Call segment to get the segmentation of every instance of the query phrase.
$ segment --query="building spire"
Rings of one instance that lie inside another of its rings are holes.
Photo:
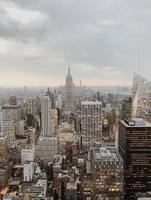
[[[70,74],[70,63],[68,69],[68,74]]]

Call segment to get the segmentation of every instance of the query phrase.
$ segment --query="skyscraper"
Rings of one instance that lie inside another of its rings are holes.
[[[142,106],[139,104],[141,103],[142,95],[143,94],[145,90],[145,86],[147,82],[147,79],[146,79],[140,75],[139,74],[135,74],[134,72],[133,82],[133,86],[132,91],[133,89],[132,104],[132,115],[133,117],[137,117],[140,116],[139,111],[140,108],[138,108]]]
[[[68,69],[68,73],[66,77],[65,92],[65,111],[68,112],[73,112],[74,110],[73,94],[73,81],[70,71],[70,66]]]
[[[99,141],[101,139],[102,135],[102,103],[100,102],[89,101],[85,101],[81,103],[81,129],[82,133],[88,140],[92,140]]]
[[[136,199],[135,194],[141,192],[145,192],[150,191],[151,185],[151,124],[143,120],[144,119],[134,118],[136,119],[127,120],[123,121],[125,120],[120,121],[119,128],[119,151],[123,159],[124,163],[124,184],[125,200],[131,200]]]
[[[51,114],[52,109],[51,108],[51,100],[50,96],[46,93],[47,94],[42,97],[41,108],[42,127],[41,134],[37,142],[36,147],[35,157],[40,160],[43,161],[44,166],[47,166],[48,162],[53,161],[53,157],[57,154],[57,138],[55,137],[54,136],[53,126]]]
[[[41,107],[42,106],[41,110],[42,114],[42,129],[41,136],[46,137],[48,137],[52,135],[51,118],[51,101],[49,96],[45,95],[45,97],[44,95],[42,99],[42,103]]]
[[[100,147],[94,147],[90,150],[92,151],[91,159],[92,159],[91,163],[93,187],[93,199],[98,200],[120,200],[122,199],[123,187],[123,162],[121,157],[115,148],[109,147],[105,148],[105,147],[98,148]]]

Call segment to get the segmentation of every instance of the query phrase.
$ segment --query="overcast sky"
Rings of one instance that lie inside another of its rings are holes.
[[[151,74],[151,0],[7,0],[0,0],[0,86],[21,86],[25,85],[32,86],[47,86],[64,84],[66,74],[69,63],[70,63],[72,75],[76,85],[82,80],[83,85],[130,85],[132,80],[133,72],[140,72],[149,79]]]

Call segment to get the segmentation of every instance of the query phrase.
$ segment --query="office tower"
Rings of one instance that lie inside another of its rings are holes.
[[[9,104],[12,105],[17,105],[17,97],[15,96],[10,96],[9,100]]]
[[[53,192],[58,194],[58,196],[60,196],[61,184],[61,178],[60,180],[61,176],[60,178],[62,167],[63,161],[63,157],[60,155],[58,155],[54,157],[53,170]]]
[[[52,136],[52,129],[51,125],[52,127],[51,120],[51,102],[50,97],[45,95],[46,96],[43,96],[41,105],[42,109],[41,107],[42,119],[42,129],[41,136],[46,137]]]
[[[42,112],[41,118],[42,116],[42,127],[41,134],[37,142],[36,147],[36,154],[35,152],[36,159],[43,161],[43,163],[46,167],[48,163],[49,162],[53,161],[53,157],[57,154],[57,138],[55,137],[53,137],[54,132],[53,131],[53,124],[54,124],[52,120],[51,114],[52,114],[51,104],[51,100],[49,96],[47,95],[46,95],[42,97],[42,102],[41,106]]]
[[[52,162],[54,157],[57,153],[57,147],[58,149],[57,142],[57,138],[55,137],[40,137],[37,142],[36,149],[36,159],[43,161],[44,166],[47,166],[48,162]]]
[[[60,91],[59,94],[57,96],[57,108],[62,108],[62,95]]]
[[[147,79],[146,79],[140,75],[135,73],[134,72],[133,82],[133,86],[132,90],[133,94],[132,99],[132,116],[135,117],[139,116],[139,111],[138,111],[139,109],[138,108],[142,106],[140,105],[141,101],[141,97],[142,99],[141,94],[142,94],[147,81]]]
[[[98,101],[102,101],[101,98],[100,92],[97,92],[96,95],[96,100]]]
[[[68,73],[66,77],[65,92],[65,111],[68,112],[73,112],[74,110],[73,94],[73,80],[70,72],[70,68],[68,68]]]
[[[133,82],[133,97],[135,97],[135,95],[138,89],[142,89],[140,88],[146,84],[144,83],[148,80],[142,76],[138,74],[134,73]]]
[[[21,161],[22,165],[27,162],[34,162],[35,156],[35,148],[30,146],[29,147],[23,148],[21,151]]]
[[[88,173],[84,175],[83,174],[81,182],[82,194],[82,199],[85,200],[89,200],[93,199],[91,198],[93,195],[93,189],[92,174],[90,173]]]
[[[0,112],[0,136],[4,136],[4,129],[3,131],[4,127],[4,113],[2,112]]]
[[[124,186],[125,200],[131,200],[135,199],[135,194],[139,192],[145,192],[150,191],[151,187],[151,124],[139,118],[133,118],[135,119],[125,120],[126,121],[121,120],[119,126],[119,151],[123,159],[124,163]]]
[[[124,119],[131,118],[132,104],[132,97],[127,97],[123,100],[122,107],[122,119]]]
[[[7,137],[0,137],[0,165],[2,162],[5,163],[8,161],[8,154],[7,141]]]
[[[73,182],[75,183],[69,182],[67,183],[66,192],[66,200],[72,200],[70,199],[75,200],[77,200],[77,192],[78,188],[77,187],[77,183]]]
[[[2,136],[1,138],[0,136],[0,193],[4,188],[8,187],[9,171],[8,161],[9,159],[8,153],[7,142],[7,138]]]
[[[3,133],[7,138],[7,143],[9,147],[15,146],[16,140],[15,136],[16,134],[16,126],[14,121],[10,115],[8,118],[7,116],[7,120],[4,120],[3,125]]]
[[[8,117],[9,119],[10,115],[15,122],[17,125],[19,123],[21,116],[21,111],[20,106],[16,105],[4,105],[2,106],[2,110],[4,113],[4,119],[8,120],[7,119]]]
[[[89,140],[91,140],[100,141],[102,137],[102,122],[101,124],[102,116],[102,104],[101,102],[85,101],[83,102],[81,102],[81,131],[84,136]]]
[[[7,117],[6,114],[3,110],[3,112],[0,112],[0,135],[2,136],[6,136],[7,138],[7,145],[10,146],[14,146],[15,144],[16,127],[16,122],[15,124],[14,116],[10,114],[7,114]]]
[[[111,93],[110,92],[107,96],[107,102],[109,105],[110,103],[112,107],[113,106],[114,98],[113,94]]]
[[[23,166],[24,166],[23,170],[24,168],[24,181],[27,182],[32,181],[34,174],[34,169],[35,165],[34,167],[34,162],[26,161]]]
[[[55,89],[54,92],[51,92],[49,86],[48,89],[46,93],[46,95],[50,97],[51,103],[51,108],[55,109],[56,107],[56,93]]]
[[[34,113],[34,109],[33,100],[32,98],[28,98],[26,102],[26,113],[29,114],[33,114]]]
[[[27,99],[26,106],[27,121],[27,126],[33,126],[34,120],[33,113],[34,115],[34,107],[33,100],[34,99],[31,98]]]
[[[6,133],[4,133],[7,137],[8,135],[8,145],[10,146],[14,146],[15,144],[15,135],[18,135],[19,133],[19,123],[21,119],[21,109],[19,105],[3,105],[2,108],[2,110],[4,114],[4,124],[5,128],[4,132]]]
[[[52,133],[55,133],[57,129],[59,123],[58,110],[59,109],[51,109],[51,114],[50,112],[51,116],[51,125]]]
[[[123,186],[123,163],[122,159],[120,155],[115,148],[111,147],[100,147],[102,148],[97,147],[93,147],[91,151],[92,155],[92,165],[91,163],[92,169],[91,170],[92,175],[93,191],[93,199],[98,200],[107,200],[105,199],[112,200],[122,200]]]

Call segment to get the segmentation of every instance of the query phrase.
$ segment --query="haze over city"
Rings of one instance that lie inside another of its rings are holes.
[[[0,84],[1,87],[16,87],[25,85],[36,86],[59,85],[64,84],[64,78],[66,74],[67,68],[70,63],[72,73],[74,77],[74,81],[77,85],[81,79],[84,85],[131,85],[132,81],[133,72],[140,72],[149,79],[151,58],[150,55],[151,50],[150,39],[151,30],[150,26],[151,14],[150,10],[151,6],[151,0],[140,0],[81,0],[47,0],[43,1],[39,0],[0,0],[0,75],[1,73]]]
[[[151,200],[151,76],[151,58],[150,54],[151,50],[151,0],[0,0],[0,138],[0,200]]]

